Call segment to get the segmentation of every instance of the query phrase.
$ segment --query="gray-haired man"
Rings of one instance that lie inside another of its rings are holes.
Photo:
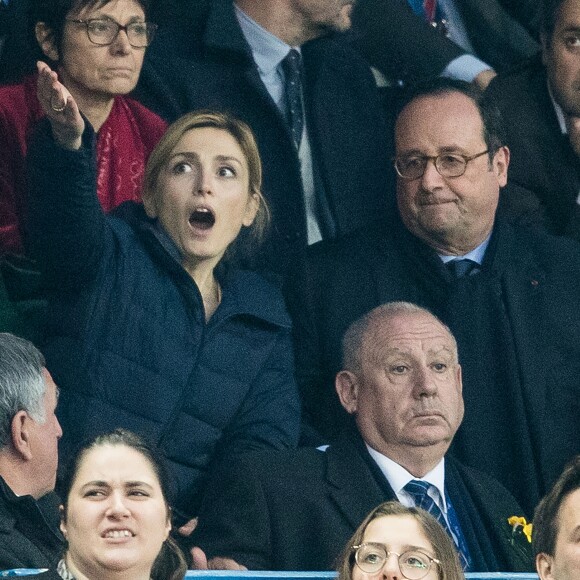
[[[0,333],[0,569],[29,567],[34,568],[51,567],[62,553],[63,539],[58,529],[58,518],[57,499],[53,491],[55,483],[58,455],[58,441],[63,433],[55,413],[58,395],[58,390],[45,366],[44,356],[29,342],[8,333]]]

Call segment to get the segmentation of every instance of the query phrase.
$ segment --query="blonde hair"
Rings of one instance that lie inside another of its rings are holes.
[[[144,200],[153,199],[156,195],[159,177],[177,144],[187,132],[191,130],[209,127],[225,131],[233,137],[240,147],[247,163],[249,180],[249,194],[256,197],[258,204],[257,214],[251,226],[248,226],[248,234],[245,238],[246,251],[254,249],[262,242],[266,234],[270,221],[270,211],[261,190],[262,182],[262,166],[258,148],[254,135],[248,125],[242,121],[226,113],[207,110],[200,110],[185,114],[170,125],[150,155],[146,166],[142,196]]]

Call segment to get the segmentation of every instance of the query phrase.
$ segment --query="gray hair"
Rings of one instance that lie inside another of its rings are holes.
[[[457,345],[454,337],[449,328],[438,318],[428,310],[410,302],[396,301],[380,305],[352,323],[345,333],[342,342],[342,369],[357,373],[362,372],[363,351],[366,347],[366,338],[377,325],[386,323],[391,319],[401,314],[426,314],[431,316],[447,330],[455,346],[457,353]],[[381,346],[376,340],[370,348],[373,352]]]
[[[12,420],[17,413],[22,410],[26,411],[35,422],[42,423],[46,420],[43,400],[46,390],[46,386],[42,372],[45,365],[45,358],[31,342],[8,333],[0,333],[0,449],[7,446],[11,439],[11,426]]]

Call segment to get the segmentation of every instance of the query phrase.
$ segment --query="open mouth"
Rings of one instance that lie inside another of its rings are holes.
[[[105,538],[112,538],[114,539],[128,537],[132,537],[134,534],[130,531],[126,529],[122,529],[124,530],[110,530],[106,532],[103,536]]]
[[[190,225],[198,229],[207,230],[211,228],[215,223],[215,215],[209,208],[201,207],[193,211],[190,216],[189,221]]]

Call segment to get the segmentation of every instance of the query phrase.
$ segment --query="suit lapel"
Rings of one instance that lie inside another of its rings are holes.
[[[216,0],[212,3],[204,36],[205,45],[209,51],[216,51],[228,54],[233,66],[240,67],[246,80],[250,86],[260,97],[264,106],[272,109],[282,125],[285,132],[289,132],[280,111],[272,99],[259,75],[250,47],[246,40],[238,22],[232,0]]]
[[[327,468],[326,478],[329,485],[329,494],[336,507],[344,516],[354,531],[371,510],[384,501],[391,499],[396,499],[393,491],[385,493],[372,474],[363,456],[361,447],[344,438],[330,447],[326,452]]]

